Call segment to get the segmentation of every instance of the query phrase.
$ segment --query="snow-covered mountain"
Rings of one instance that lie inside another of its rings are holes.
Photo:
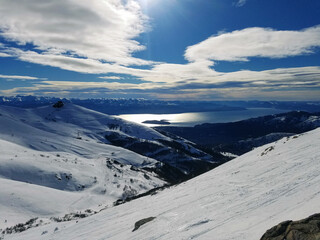
[[[54,103],[60,100],[82,106],[90,109],[108,114],[112,114],[147,113],[152,113],[156,114],[165,113],[176,113],[197,112],[220,111],[240,111],[249,108],[264,108],[283,109],[289,111],[298,111],[296,110],[311,112],[320,112],[320,105],[319,101],[269,101],[166,101],[137,98],[103,98],[81,99],[74,98],[70,99],[51,97],[31,96],[33,95],[26,96],[18,95],[16,96],[0,96],[0,105],[4,105],[27,108],[43,106]]]
[[[89,217],[66,222],[44,221],[38,226],[21,233],[4,235],[4,239],[145,239],[200,239],[233,240],[243,239],[250,240],[260,239],[266,230],[282,221],[290,219],[294,220],[303,218],[320,211],[320,176],[319,172],[320,166],[320,128],[307,133],[284,138],[276,142],[258,148],[189,181],[162,191],[115,207],[111,207]],[[30,226],[38,220],[29,221]]]
[[[192,143],[180,138],[172,139],[150,128],[113,117],[69,103],[54,107],[52,105],[29,109],[0,106],[0,229],[22,222],[34,217],[45,217],[60,216],[68,213],[87,210],[98,211],[107,206],[111,206],[117,199],[127,199],[165,185],[170,181],[180,181],[202,169],[203,172],[209,167],[216,164],[212,156],[196,148]]]
[[[168,164],[178,170],[182,174],[187,174],[198,171],[206,167],[214,166],[216,163],[212,156],[194,147],[192,143],[180,138],[173,139],[162,134],[150,128],[101,113],[69,103],[60,108],[53,108],[51,105],[37,108],[25,109],[4,106],[0,106],[0,112],[1,116],[0,121],[1,126],[0,133],[1,139],[13,142],[36,150],[47,151],[54,151],[62,149],[67,152],[94,157],[98,153],[101,155],[105,150],[99,149],[110,149],[110,144],[121,147],[121,149],[117,148],[111,148],[110,152],[120,151],[124,148],[137,153],[151,159],[155,159]],[[120,163],[126,163],[127,159],[122,159]],[[141,165],[144,161],[137,163]],[[130,160],[130,164],[135,163]],[[148,161],[143,164],[147,165]]]
[[[113,115],[118,114],[141,113],[179,113],[190,112],[213,111],[221,111],[244,110],[244,107],[234,106],[220,102],[194,101],[168,101],[154,100],[139,98],[115,98],[81,99],[63,99],[51,97],[23,96],[11,96],[13,97],[0,96],[0,105],[3,105],[27,108],[33,107],[37,107],[55,103],[59,100],[88,108],[93,110]]]
[[[131,134],[149,139],[156,138],[168,139],[150,129],[133,125],[131,123],[116,119],[73,105],[66,105],[61,109],[57,109],[50,106],[33,109],[22,109],[0,106],[0,180],[1,184],[0,193],[0,212],[6,214],[0,214],[0,228],[13,225],[19,222],[24,221],[36,216],[45,217],[57,216],[71,212],[89,209],[99,210],[111,204],[118,199],[124,199],[162,186],[167,183],[149,169],[157,169],[160,164],[157,160],[140,155],[125,149],[105,144],[104,132],[108,130],[108,124],[115,123],[121,124],[125,131]]]
[[[312,113],[301,111],[290,112],[270,115],[239,121],[226,123],[207,123],[195,126],[196,127],[172,127],[168,126],[162,127],[156,127],[156,129],[168,132],[182,137],[196,143],[221,152],[229,152],[240,155],[249,151],[256,147],[278,140],[282,137],[301,133],[312,130],[320,126],[320,113]]]

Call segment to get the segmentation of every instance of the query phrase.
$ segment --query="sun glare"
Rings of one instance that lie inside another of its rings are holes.
[[[185,122],[190,122],[194,121],[196,122],[200,120],[201,120],[201,116],[199,114],[195,113],[180,113],[178,114],[127,114],[119,115],[117,116],[125,120],[145,125],[146,126],[152,127],[157,126],[162,124],[160,124],[154,123],[156,124],[142,123],[145,121],[164,121],[168,122],[173,125]]]
[[[160,1],[158,0],[138,0],[138,1],[140,4],[142,8],[147,9],[147,10],[155,5]]]

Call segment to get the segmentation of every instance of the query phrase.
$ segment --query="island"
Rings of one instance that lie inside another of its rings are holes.
[[[162,119],[164,120],[148,120],[141,122],[147,124],[152,124],[165,125],[169,125],[171,124],[168,120]]]

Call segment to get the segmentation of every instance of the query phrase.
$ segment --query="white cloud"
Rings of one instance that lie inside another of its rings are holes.
[[[66,94],[75,91],[81,91],[90,93],[103,91],[148,93],[154,96],[169,98],[186,97],[214,98],[214,96],[227,96],[234,97],[246,94],[250,95],[250,89],[257,94],[272,94],[280,89],[284,91],[299,92],[298,88],[319,88],[320,71],[319,67],[282,69],[277,69],[265,71],[252,71],[246,70],[228,73],[214,71],[214,61],[249,61],[251,57],[283,58],[313,53],[315,48],[320,46],[320,25],[298,31],[281,31],[265,28],[248,28],[227,33],[222,32],[186,49],[184,57],[190,62],[186,64],[163,63],[153,62],[133,57],[133,53],[145,49],[142,45],[134,39],[147,29],[147,17],[143,15],[137,0],[58,0],[51,1],[35,0],[1,0],[0,9],[0,35],[10,41],[14,42],[19,45],[14,47],[0,43],[0,57],[6,57],[10,56],[22,61],[60,68],[81,73],[106,74],[99,79],[116,80],[107,82],[41,81],[31,87],[16,88],[0,91],[4,95],[26,92],[33,93],[48,93],[57,92]],[[145,82],[137,84],[119,83],[121,79],[117,74],[130,75]],[[29,77],[0,75],[0,78],[28,80],[36,80],[39,78]],[[134,68],[130,65],[144,65],[150,65],[149,69]],[[245,0],[238,0],[237,5],[245,4]],[[25,43],[30,43],[34,46],[26,48]]]
[[[10,55],[5,53],[1,53],[0,51],[0,57],[10,57]]]
[[[267,28],[259,28],[257,27],[234,31],[229,33],[223,33],[216,36],[213,36],[195,45],[188,47],[185,53],[185,58],[190,61],[209,60],[234,61],[248,61],[250,57],[283,58],[313,53],[313,47],[320,47],[320,25],[298,31],[279,31]]]
[[[40,78],[28,76],[24,76],[12,75],[1,75],[0,73],[0,78],[3,79],[8,79],[23,80],[44,80],[47,78]]]
[[[52,94],[54,92],[63,93],[75,96],[80,93],[82,98],[86,96],[91,97],[93,93],[102,96],[106,93],[119,95],[134,94],[139,97],[148,95],[164,99],[201,99],[212,100],[221,98],[232,99],[266,99],[270,98],[278,100],[319,100],[320,92],[320,67],[303,67],[301,68],[282,68],[264,71],[250,71],[246,70],[229,73],[216,73],[210,77],[202,77],[173,82],[151,82],[135,84],[130,83],[108,82],[87,82],[65,81],[42,81],[37,83],[30,87],[23,87],[0,91],[1,95],[11,95],[32,93],[38,95]]]
[[[98,78],[102,79],[113,80],[119,80],[123,78],[116,76],[103,76]]]
[[[21,45],[28,43],[32,44],[44,53],[54,54],[58,55],[65,54],[73,56],[78,56],[126,65],[134,64],[149,64],[150,62],[132,57],[132,53],[137,51],[144,50],[143,46],[133,39],[146,30],[146,17],[142,13],[139,4],[133,0],[128,0],[124,1],[120,0],[56,0],[52,1],[34,0],[1,0],[0,9],[0,24],[1,36],[8,40],[13,41]]]

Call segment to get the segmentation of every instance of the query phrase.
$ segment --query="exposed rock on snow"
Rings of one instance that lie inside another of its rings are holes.
[[[261,240],[284,240],[282,239],[289,240],[320,240],[320,214],[315,214],[307,218],[299,221],[291,221],[291,220],[283,222],[270,229],[262,236]]]
[[[61,100],[57,101],[53,106],[55,108],[61,108],[65,105],[64,104]]]
[[[132,231],[134,232],[135,231],[141,227],[143,225],[154,220],[156,217],[147,217],[149,218],[145,218],[140,220],[135,223],[134,228]]]

